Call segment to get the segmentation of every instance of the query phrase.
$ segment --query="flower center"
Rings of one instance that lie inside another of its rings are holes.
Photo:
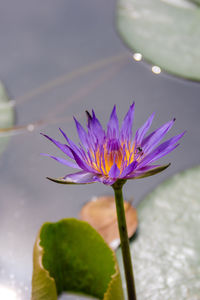
[[[134,144],[132,145],[127,145],[127,143],[122,143],[122,145],[118,139],[110,139],[106,141],[105,141],[103,145],[98,145],[96,151],[90,151],[92,158],[91,165],[94,169],[100,173],[105,175],[108,176],[110,170],[115,162],[120,171],[120,174],[124,169],[124,168],[134,161],[135,157],[135,148]]]
[[[113,139],[108,141],[104,148],[105,169],[105,170],[108,174],[114,162],[116,163],[119,169],[121,169],[121,167],[123,156],[123,149],[121,145],[118,140]]]

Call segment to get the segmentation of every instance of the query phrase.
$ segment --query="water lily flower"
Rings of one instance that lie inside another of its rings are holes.
[[[119,124],[116,112],[116,106],[112,109],[106,132],[102,127],[94,112],[91,114],[87,111],[87,132],[78,121],[74,118],[80,141],[78,146],[71,140],[68,137],[62,129],[60,130],[67,143],[62,143],[44,134],[43,135],[56,145],[71,160],[67,160],[62,158],[49,155],[50,157],[63,164],[79,170],[78,172],[67,175],[61,178],[47,178],[53,181],[66,184],[83,184],[97,182],[101,182],[107,185],[112,185],[117,181],[121,180],[123,181],[150,176],[162,171],[167,168],[170,164],[164,165],[157,165],[151,164],[172,151],[179,145],[178,142],[184,134],[184,132],[167,140],[160,144],[161,141],[172,127],[176,119],[174,119],[163,125],[151,133],[147,135],[153,120],[154,114],[149,117],[142,127],[137,130],[134,139],[132,136],[132,127],[134,116],[134,102],[130,107],[122,123],[121,130]]]

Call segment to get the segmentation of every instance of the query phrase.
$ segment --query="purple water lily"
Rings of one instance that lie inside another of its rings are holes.
[[[148,135],[146,135],[153,121],[154,114],[151,115],[141,128],[137,130],[134,138],[132,138],[132,127],[134,116],[134,102],[130,107],[124,119],[120,130],[115,105],[113,109],[107,127],[107,131],[104,131],[93,110],[92,115],[87,112],[88,123],[86,132],[78,121],[74,118],[81,144],[77,145],[74,144],[60,128],[60,131],[66,140],[67,144],[62,143],[45,135],[43,135],[52,142],[73,161],[65,160],[65,159],[49,155],[52,158],[63,164],[81,170],[73,174],[69,174],[64,177],[56,179],[50,177],[49,179],[59,183],[70,184],[81,184],[97,182],[101,182],[107,185],[112,185],[118,180],[126,180],[147,177],[162,171],[167,168],[170,164],[166,165],[152,165],[152,163],[166,155],[177,147],[177,143],[184,134],[179,134],[160,144],[160,142],[173,125],[176,119],[170,121]]]

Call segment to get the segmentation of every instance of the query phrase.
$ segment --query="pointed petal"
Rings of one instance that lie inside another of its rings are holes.
[[[126,141],[130,141],[130,140],[132,136],[132,129],[134,114],[134,109],[135,103],[133,102],[134,103],[130,106],[129,110],[126,115],[123,121],[120,133],[120,138],[122,142]]]
[[[151,126],[152,122],[154,118],[155,113],[153,113],[147,120],[142,127],[137,130],[136,132],[135,139],[135,144],[137,145],[141,145],[143,139],[145,135]]]
[[[74,118],[77,130],[79,137],[80,140],[82,144],[85,148],[87,151],[89,147],[88,146],[88,137],[86,132],[82,126],[76,119],[77,118]]]
[[[48,154],[44,154],[42,153],[41,155],[50,157],[51,158],[59,162],[64,165],[66,165],[73,168],[80,169],[80,168],[77,164],[70,161],[65,160],[65,159],[53,156]]]
[[[173,119],[156,130],[148,136],[142,141],[142,147],[144,152],[147,153],[151,151],[151,150],[155,148],[155,147],[162,139],[166,134],[172,127],[175,121],[175,119]]]
[[[154,161],[159,159],[167,154],[173,150],[179,145],[175,145],[182,137],[185,133],[184,131],[183,133],[173,137],[170,139],[166,141],[160,145],[150,153],[141,161],[140,165],[141,167],[146,165],[147,164],[154,162]]]
[[[99,181],[96,175],[97,174],[94,174],[86,172],[77,172],[77,173],[66,175],[65,177],[57,178],[52,178],[48,177],[46,178],[54,182],[64,184],[85,184],[97,182]]]
[[[92,121],[92,117],[90,113],[86,110],[86,112],[85,110],[88,122],[88,128],[91,121]]]
[[[90,114],[88,118],[88,136],[89,134],[94,141],[95,143],[96,139],[99,143],[103,142],[104,136],[105,138],[105,133],[98,119],[97,119],[95,114],[93,110],[92,112],[92,118]]]
[[[136,162],[138,161],[135,161],[130,164],[125,168],[120,176],[120,178],[123,178],[127,176],[134,171],[138,163]]]
[[[66,140],[72,150],[80,154],[81,154],[81,152],[77,145],[71,140],[68,138],[64,131],[60,128],[59,129],[60,131]],[[73,156],[72,157],[73,159]]]
[[[128,176],[124,179],[139,179],[147,177],[152,176],[163,171],[169,167],[170,166],[170,162],[169,164],[157,167],[145,172],[144,171],[142,172],[136,172],[131,175]]]
[[[117,163],[114,163],[110,170],[108,175],[110,178],[114,178],[115,179],[119,177],[120,173],[120,171],[116,164]]]
[[[137,168],[136,172],[145,172],[155,168],[160,167],[160,165],[144,165],[146,166]],[[129,175],[131,175],[130,173]]]
[[[111,139],[114,139],[119,137],[119,124],[116,112],[116,107],[115,105],[110,116],[110,119],[107,126],[107,137]]]
[[[75,160],[79,167],[85,171],[89,172],[93,172],[94,170],[82,159],[80,157],[76,152],[71,149],[73,155]]]
[[[45,134],[41,133],[41,135],[42,135],[48,139],[52,142],[63,152],[68,156],[71,158],[73,158],[72,152],[71,151],[67,145],[63,144],[56,140],[52,138],[51,138]]]

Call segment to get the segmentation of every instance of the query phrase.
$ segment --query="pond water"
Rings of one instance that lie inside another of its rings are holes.
[[[135,205],[151,190],[166,178],[178,171],[198,164],[200,143],[199,134],[200,85],[170,76],[162,72],[158,74],[152,73],[152,67],[142,61],[136,61],[119,39],[114,28],[115,1],[101,1],[79,0],[57,1],[49,0],[48,2],[20,0],[16,2],[9,0],[3,0],[1,5],[0,48],[0,78],[7,87],[10,98],[15,100],[16,130],[9,132],[10,139],[6,149],[0,156],[0,277],[0,298],[6,300],[21,300],[30,299],[31,291],[32,261],[32,250],[37,233],[42,224],[47,221],[55,221],[67,217],[78,217],[81,206],[93,197],[112,193],[111,188],[98,184],[77,187],[57,185],[45,179],[46,176],[59,177],[68,173],[70,169],[46,157],[40,156],[41,153],[60,154],[57,148],[40,135],[40,131],[61,140],[58,128],[62,127],[74,141],[78,141],[73,120],[73,114],[83,123],[85,119],[84,111],[94,109],[105,127],[113,105],[116,104],[120,121],[134,99],[136,103],[135,128],[141,125],[152,112],[157,112],[153,129],[176,116],[177,120],[171,134],[180,133],[186,129],[187,133],[181,142],[181,146],[161,162],[172,162],[171,167],[161,175],[128,183],[125,190],[125,199],[134,198]]]

